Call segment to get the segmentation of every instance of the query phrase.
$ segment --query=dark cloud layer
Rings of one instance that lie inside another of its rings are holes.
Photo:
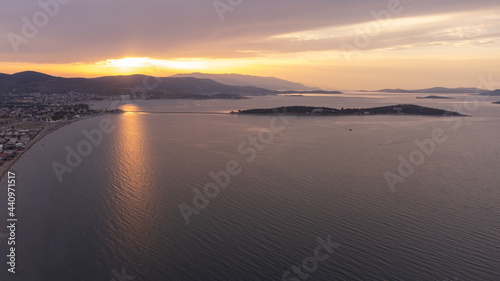
[[[222,21],[211,0],[144,0],[140,1],[124,0],[60,0],[59,10],[47,23],[39,28],[35,35],[17,46],[18,53],[15,53],[8,36],[14,33],[22,37],[23,17],[33,23],[33,16],[43,11],[37,1],[23,1],[5,0],[0,5],[0,61],[31,62],[51,63],[56,62],[91,62],[128,56],[164,58],[189,57],[233,57],[239,55],[238,51],[256,48],[271,52],[294,52],[335,49],[333,39],[324,39],[313,42],[301,43],[288,40],[267,40],[273,36],[335,26],[351,25],[373,20],[372,11],[376,12],[387,8],[388,2],[396,0],[342,0],[338,1],[326,0],[245,0],[225,13]],[[419,1],[401,0],[403,11],[398,17],[408,17],[478,10],[486,10],[490,7],[498,7],[499,2],[495,0],[470,1],[462,0]],[[423,30],[410,35],[403,35],[397,38],[378,38],[376,46],[387,47],[391,44],[400,45],[404,42],[426,44],[426,38],[417,38],[430,32]],[[57,0],[41,0],[41,2],[49,3]],[[228,0],[217,0],[224,3]]]

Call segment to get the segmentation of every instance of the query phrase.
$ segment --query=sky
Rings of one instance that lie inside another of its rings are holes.
[[[344,90],[394,88],[414,89],[438,86],[451,87],[480,87],[480,77],[493,76],[500,81],[500,1],[496,0],[284,0],[56,0],[23,1],[5,0],[0,2],[0,73],[10,74],[27,70],[32,70],[65,77],[93,77],[142,73],[155,76],[167,76],[179,73],[203,72],[208,73],[236,73],[263,76],[272,76],[326,89]]]

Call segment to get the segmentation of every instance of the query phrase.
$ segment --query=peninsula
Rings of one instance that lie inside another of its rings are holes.
[[[124,112],[120,109],[108,110],[95,110],[89,107],[88,102],[92,100],[100,100],[94,95],[69,92],[62,94],[50,94],[32,93],[0,95],[0,179],[4,176],[10,168],[21,156],[25,152],[34,144],[45,136],[54,131],[76,121],[96,116],[100,114],[119,114]]]
[[[298,106],[291,106],[275,108],[261,109],[255,109],[232,111],[231,114],[246,114],[269,115],[275,114],[296,115],[323,116],[338,116],[361,115],[412,115],[435,116],[467,116],[457,112],[444,110],[409,104],[400,104],[398,105],[370,108],[343,108],[339,109],[326,107]]]

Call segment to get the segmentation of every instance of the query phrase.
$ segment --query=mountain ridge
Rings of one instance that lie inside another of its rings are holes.
[[[157,98],[178,98],[186,96],[199,95],[234,94],[243,95],[273,95],[278,93],[272,90],[251,86],[236,86],[223,84],[210,79],[201,79],[190,77],[156,77],[140,74],[116,76],[106,76],[94,78],[66,78],[53,76],[38,72],[30,71],[25,71],[13,74],[0,74],[0,94],[17,93],[30,93],[34,92],[49,93],[63,93],[71,91],[105,96],[128,95],[133,95],[146,92],[152,97]]]
[[[482,95],[489,96],[500,96],[500,89],[496,89],[498,90],[491,91],[484,93],[480,94]]]
[[[217,74],[204,73],[198,72],[192,73],[182,73],[176,74],[169,77],[185,77],[206,78],[211,79],[220,83],[228,85],[243,86],[253,85],[254,86],[271,90],[280,91],[310,91],[321,90],[316,87],[309,87],[302,84],[274,77],[268,77],[249,75],[244,75],[235,73]]]

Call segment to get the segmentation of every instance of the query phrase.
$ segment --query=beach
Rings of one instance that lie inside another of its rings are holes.
[[[0,174],[1,182],[6,174],[17,161],[36,143],[51,133],[65,126],[73,123],[79,121],[94,117],[100,116],[104,114],[109,114],[104,112],[103,112],[98,114],[94,115],[71,120],[67,120],[55,123],[50,124],[41,131],[36,137],[29,141],[28,145],[17,155],[14,158],[0,166]]]

